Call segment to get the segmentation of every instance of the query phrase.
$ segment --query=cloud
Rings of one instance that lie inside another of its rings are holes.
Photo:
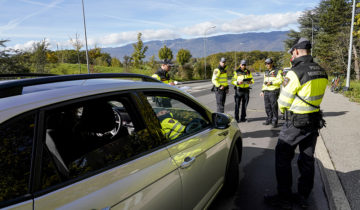
[[[233,13],[240,17],[229,21],[221,22],[217,21],[200,23],[192,26],[181,28],[177,30],[170,29],[152,30],[147,30],[141,31],[143,41],[173,39],[187,37],[199,37],[204,36],[205,30],[207,35],[216,34],[237,33],[241,33],[259,31],[265,31],[285,29],[291,25],[297,24],[297,19],[303,12],[276,14],[254,15],[246,15],[233,12]],[[138,32],[136,31],[131,31],[129,32],[115,33],[102,37],[90,39],[89,45],[98,44],[107,46],[116,45],[120,45],[136,41]],[[215,29],[211,27],[216,26]]]

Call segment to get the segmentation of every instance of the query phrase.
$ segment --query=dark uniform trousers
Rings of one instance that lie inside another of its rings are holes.
[[[298,168],[300,173],[300,177],[298,179],[298,193],[306,198],[308,197],[313,187],[314,181],[314,155],[315,147],[318,135],[319,135],[318,128],[310,127],[298,128],[294,127],[293,122],[287,121],[284,125],[280,133],[278,142],[275,150],[276,176],[278,185],[277,188],[279,195],[286,196],[290,196],[292,193],[292,170],[291,163],[294,156],[296,147],[299,146],[300,153],[297,160]]]
[[[224,109],[226,97],[226,87],[224,90],[220,90],[220,89],[215,90],[215,93],[217,105],[217,112],[224,113]]]
[[[237,87],[235,93],[234,100],[235,98],[235,113],[234,115],[236,120],[239,120],[239,116],[240,102],[241,104],[241,120],[245,120],[246,118],[246,111],[249,100],[249,88],[241,88]]]
[[[264,92],[264,97],[265,109],[267,116],[267,121],[270,123],[277,123],[278,121],[278,103],[277,101],[279,97],[280,89],[276,89],[278,90],[267,91],[266,89]]]

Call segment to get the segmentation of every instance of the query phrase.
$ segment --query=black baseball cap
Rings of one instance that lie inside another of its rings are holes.
[[[292,54],[293,50],[296,49],[311,49],[312,47],[311,43],[308,39],[301,37],[303,38],[300,38],[296,44],[289,49],[288,53]]]
[[[172,66],[173,66],[173,62],[172,64],[171,60],[165,59],[161,61],[161,64]]]

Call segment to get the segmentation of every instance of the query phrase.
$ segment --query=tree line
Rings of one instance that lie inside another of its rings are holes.
[[[351,23],[352,11],[352,1],[346,0],[323,0],[313,9],[307,10],[299,17],[298,22],[300,24],[299,31],[291,30],[285,43],[285,48],[288,49],[295,44],[300,37],[305,37],[313,42],[312,54],[316,61],[328,71],[330,75],[338,73],[342,74],[346,74],[348,59],[348,55]],[[360,44],[359,40],[360,36],[360,14],[357,14],[355,19],[352,50],[353,55],[352,57],[351,76],[359,81],[359,62],[358,53],[360,49]],[[360,4],[357,4],[357,8],[360,8]]]

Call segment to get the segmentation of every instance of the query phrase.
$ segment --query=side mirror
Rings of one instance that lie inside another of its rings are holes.
[[[213,126],[218,129],[225,129],[229,127],[230,125],[231,120],[226,114],[220,113],[213,113],[212,116]]]

